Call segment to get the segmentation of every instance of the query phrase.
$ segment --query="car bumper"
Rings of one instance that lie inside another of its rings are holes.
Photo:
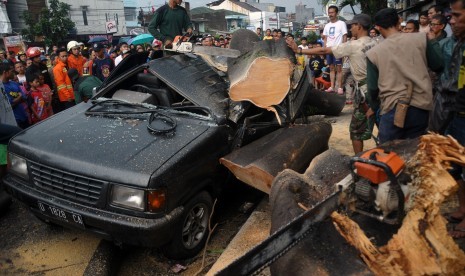
[[[42,219],[71,228],[82,229],[96,234],[102,238],[113,241],[119,244],[125,244],[150,247],[157,247],[166,244],[172,239],[173,233],[172,228],[177,222],[181,216],[184,208],[182,206],[177,208],[160,218],[143,218],[110,212],[77,204],[65,199],[58,198],[33,188],[8,174],[4,179],[5,189],[15,198],[29,206],[30,210]],[[83,222],[83,227],[79,227],[68,221],[44,214],[39,208],[39,202],[61,209],[73,214],[79,214]]]

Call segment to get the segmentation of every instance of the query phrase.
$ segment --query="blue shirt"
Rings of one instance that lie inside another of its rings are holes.
[[[19,84],[18,83],[13,81],[8,81],[10,82],[3,82],[5,93],[7,96],[11,105],[13,108],[13,112],[16,120],[18,122],[27,122],[29,117],[28,114],[26,101],[27,97],[22,91]],[[15,106],[13,106],[13,103],[14,99],[21,95],[25,101],[26,102],[20,103],[19,103]]]
[[[98,78],[102,81],[104,81],[110,74],[110,73],[114,68],[114,63],[112,59],[108,57],[106,57],[102,59],[96,58],[93,60],[92,69],[92,75],[96,76]]]

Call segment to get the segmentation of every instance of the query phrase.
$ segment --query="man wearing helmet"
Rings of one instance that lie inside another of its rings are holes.
[[[27,67],[26,72],[26,79],[34,77],[34,75],[40,74],[44,76],[44,79],[45,83],[51,87],[53,87],[53,84],[49,75],[47,66],[42,63],[41,62],[40,55],[41,57],[41,52],[39,48],[37,47],[31,47],[26,50],[26,55],[28,59],[32,61],[31,65]]]
[[[26,53],[22,51],[19,51],[17,54],[17,60],[23,62],[25,66],[25,64],[27,59]]]
[[[83,69],[86,64],[86,60],[80,53],[80,46],[78,42],[76,41],[70,41],[67,45],[67,51],[69,55],[68,58],[68,69],[73,68],[75,68],[78,72],[80,77],[81,76],[83,75]]]

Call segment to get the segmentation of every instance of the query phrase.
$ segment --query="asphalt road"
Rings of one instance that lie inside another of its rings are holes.
[[[169,275],[194,275],[200,269],[204,275],[221,254],[253,210],[250,206],[256,206],[264,194],[241,183],[234,183],[228,192],[228,197],[215,210],[217,226],[208,245],[204,263],[202,263],[202,254],[192,259],[181,261],[173,261],[168,259],[157,249],[124,246],[120,248],[115,246],[110,242],[102,241],[93,235],[82,231],[69,229],[54,225],[50,225],[38,219],[21,203],[15,200],[8,210],[0,218],[0,275],[7,275]],[[180,273],[176,273],[176,269],[180,269]],[[254,204],[246,204],[250,202]]]

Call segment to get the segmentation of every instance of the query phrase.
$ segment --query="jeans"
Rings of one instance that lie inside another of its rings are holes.
[[[461,116],[454,116],[447,129],[446,130],[446,135],[450,135],[454,138],[463,146],[465,146],[465,117]],[[462,169],[459,165],[453,164],[452,165],[452,169],[448,172],[457,180],[461,178],[461,177],[464,178],[465,172],[465,168],[462,167]]]
[[[394,125],[394,120],[395,108],[381,116],[379,126],[379,142],[382,143],[398,139],[411,139],[416,138],[426,133],[428,125],[429,111],[410,106],[408,109],[404,125],[404,128],[400,128]]]

